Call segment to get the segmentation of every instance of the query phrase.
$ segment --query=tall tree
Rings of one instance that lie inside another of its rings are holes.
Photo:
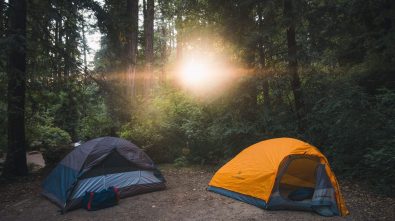
[[[261,71],[263,76],[262,87],[265,108],[270,108],[269,88],[268,75],[267,77],[266,62],[265,46],[264,37],[264,20],[262,2],[258,3],[257,13],[258,17],[258,27],[259,31],[258,48],[259,59],[260,69]]]
[[[26,23],[27,19],[26,10],[26,0],[9,0],[9,20],[8,35],[13,42],[10,46],[8,65],[8,107],[7,111],[8,115],[8,150],[3,175],[7,177],[14,176],[27,175],[28,172],[26,160],[25,124],[25,102],[26,80]]]
[[[132,100],[136,92],[136,70],[137,60],[138,38],[138,15],[139,9],[138,0],[127,0],[127,19],[128,23],[127,30],[127,64],[128,62],[127,69],[127,75],[129,82],[129,93]]]
[[[5,33],[5,28],[6,24],[5,19],[6,15],[5,14],[5,0],[0,0],[0,37],[3,37]]]
[[[292,90],[294,97],[295,107],[296,113],[299,119],[299,129],[303,131],[303,127],[301,123],[303,112],[304,104],[300,78],[298,72],[297,49],[296,37],[295,24],[295,16],[294,1],[290,0],[284,0],[284,15],[286,19],[287,24],[286,31],[287,38],[288,60],[288,72],[291,78],[291,84]]]
[[[176,10],[175,28],[177,32],[176,37],[176,55],[177,61],[181,61],[183,57],[184,44],[183,40],[183,31],[184,33],[183,26],[183,14],[184,6],[180,4],[178,8]]]
[[[168,60],[168,54],[172,47],[172,34],[171,36],[172,30],[173,18],[170,14],[171,9],[173,9],[170,5],[171,2],[162,0],[158,0],[158,9],[157,9],[159,16],[160,14],[159,19],[160,21],[158,26],[157,33],[159,36],[159,53],[160,57],[159,62],[161,67],[161,71],[159,75],[159,81],[160,83],[164,83],[165,77],[166,76],[165,69],[166,64]]]
[[[83,59],[84,68],[84,72],[87,73],[87,65],[88,67],[87,60],[87,56],[88,48],[86,36],[85,30],[86,30],[85,20],[83,16],[81,20],[82,43]]]
[[[147,0],[146,7],[144,10],[145,13],[144,20],[145,48],[145,55],[146,73],[145,92],[146,90],[146,94],[150,89],[153,79],[152,67],[154,58],[154,43],[153,45],[154,37],[154,16],[155,8],[154,10],[155,1],[153,0]]]

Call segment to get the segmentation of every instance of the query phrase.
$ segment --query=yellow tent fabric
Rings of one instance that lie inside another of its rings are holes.
[[[216,172],[209,184],[211,186],[217,187],[261,199],[268,202],[273,188],[279,167],[284,158],[290,155],[306,155],[318,157],[321,163],[326,164],[326,172],[335,190],[336,198],[339,210],[343,217],[349,213],[347,209],[334,173],[330,169],[328,161],[324,155],[315,147],[309,144],[293,138],[275,138],[257,143],[245,149]],[[291,176],[285,179],[292,183],[299,182],[308,182],[308,180],[291,180],[296,177]],[[310,165],[300,163],[300,172]]]

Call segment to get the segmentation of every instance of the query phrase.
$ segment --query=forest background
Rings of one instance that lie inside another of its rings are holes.
[[[104,136],[119,136],[129,140],[141,147],[158,163],[169,162],[179,165],[194,164],[222,164],[248,146],[262,140],[277,137],[294,137],[315,145],[326,155],[337,175],[362,181],[389,195],[395,186],[395,17],[394,2],[389,0],[286,0],[282,1],[234,0],[125,0],[121,1],[67,0],[0,0],[0,152],[8,153],[3,175],[8,176],[27,174],[25,150],[42,150],[48,164],[57,162],[65,151],[69,151],[68,143]],[[97,51],[90,48],[93,33],[100,35],[100,46]]]

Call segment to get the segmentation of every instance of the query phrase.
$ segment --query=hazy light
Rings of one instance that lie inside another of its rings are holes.
[[[190,59],[185,61],[182,65],[181,72],[182,83],[186,86],[193,87],[193,88],[198,87],[202,87],[206,84],[209,83],[212,73],[211,74],[212,70],[210,67],[210,63],[204,59],[199,60],[195,59]]]
[[[207,96],[209,95],[212,96],[219,93],[229,86],[233,78],[233,70],[225,64],[225,61],[219,56],[212,53],[195,53],[184,58],[179,67],[178,76],[178,80],[185,89],[190,91],[198,95]]]

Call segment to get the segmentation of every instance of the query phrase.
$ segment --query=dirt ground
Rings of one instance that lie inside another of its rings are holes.
[[[89,212],[82,209],[69,212],[64,215],[59,214],[57,207],[39,195],[41,176],[34,176],[18,182],[1,184],[0,189],[0,220],[65,220],[96,220],[204,220],[294,220],[323,220],[327,221],[338,220],[395,220],[395,199],[379,196],[368,192],[357,185],[341,181],[341,188],[350,212],[350,216],[325,218],[311,212],[287,211],[268,211],[210,192],[206,191],[207,184],[214,173],[214,169],[203,167],[176,168],[165,164],[161,169],[167,180],[167,190],[155,192],[122,199],[118,206],[93,212]]]

